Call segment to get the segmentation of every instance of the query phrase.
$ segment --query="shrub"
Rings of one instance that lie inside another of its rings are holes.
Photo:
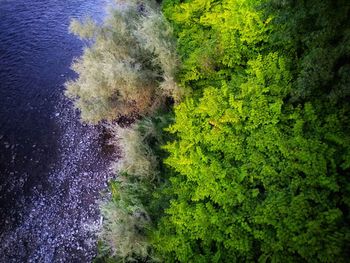
[[[162,214],[162,206],[164,202],[164,197],[155,198],[153,194],[157,192],[157,188],[160,182],[159,173],[162,169],[160,161],[161,152],[160,148],[160,144],[164,142],[162,129],[169,121],[169,114],[159,113],[151,118],[145,118],[135,123],[129,127],[121,127],[115,124],[107,125],[112,135],[110,143],[120,148],[121,152],[121,159],[114,162],[113,167],[118,175],[117,179],[112,181],[110,185],[111,195],[111,199],[106,202],[100,207],[104,218],[103,228],[100,234],[100,247],[99,256],[96,262],[106,262],[157,261],[150,243],[148,233],[153,220]]]
[[[112,197],[112,199],[101,206],[101,211],[104,219],[102,230],[100,234],[101,241],[100,254],[103,255],[107,253],[109,258],[113,259],[117,262],[122,261],[132,262],[149,256],[150,246],[145,234],[146,229],[149,228],[150,220],[148,215],[140,200],[138,193],[145,191],[139,183],[127,181],[122,179],[122,180],[112,182],[110,186]]]
[[[123,128],[117,125],[111,125],[110,131],[112,135],[112,143],[116,145],[121,151],[121,158],[114,163],[114,168],[117,174],[123,172],[140,178],[140,179],[152,181],[157,174],[157,160],[152,150],[149,146],[146,141],[148,134],[141,134],[138,129],[138,124],[137,123],[129,127]]]
[[[73,70],[79,75],[78,79],[66,82],[66,95],[74,101],[75,105],[81,112],[82,120],[93,123],[103,120],[113,120],[120,116],[141,115],[147,115],[159,108],[163,105],[166,97],[172,97],[177,101],[181,98],[181,93],[174,80],[178,64],[171,28],[160,12],[151,1],[146,3],[137,3],[137,1],[122,2],[117,1],[116,7],[112,8],[106,20],[102,25],[98,25],[89,19],[83,23],[73,20],[70,27],[71,32],[88,41],[89,45],[85,47],[82,57],[75,60],[72,66]]]

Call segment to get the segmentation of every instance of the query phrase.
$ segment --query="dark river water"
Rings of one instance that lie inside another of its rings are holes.
[[[76,77],[69,68],[73,58],[81,54],[83,43],[67,32],[70,18],[83,18],[89,16],[101,21],[104,17],[106,0],[0,0],[0,245],[0,262],[89,262],[96,253],[96,231],[100,223],[97,201],[101,192],[105,187],[109,174],[107,156],[101,149],[101,133],[99,128],[84,125],[78,122],[79,115],[72,107],[70,102],[63,97],[64,83],[67,79]]]

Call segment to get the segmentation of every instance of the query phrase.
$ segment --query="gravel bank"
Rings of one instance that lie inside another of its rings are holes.
[[[108,181],[113,175],[108,167],[112,156],[102,151],[102,145],[101,130],[97,127],[82,125],[78,120],[78,114],[73,110],[71,104],[64,97],[52,117],[57,124],[60,131],[58,148],[51,151],[58,151],[56,163],[49,173],[42,175],[42,180],[35,185],[31,185],[31,195],[21,200],[20,211],[15,212],[20,219],[17,224],[10,224],[15,221],[9,210],[3,231],[0,235],[0,262],[43,262],[47,263],[58,262],[91,262],[96,253],[96,232],[102,224],[98,206],[102,191],[106,190]],[[8,191],[18,189],[27,181],[26,174],[21,174],[13,182]]]

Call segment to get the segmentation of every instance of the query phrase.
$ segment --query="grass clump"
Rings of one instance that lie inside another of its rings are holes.
[[[152,152],[152,151],[145,141],[145,135],[141,135],[137,128],[137,124],[135,124],[130,127],[123,128],[118,125],[113,125],[110,130],[113,136],[113,143],[122,150],[122,154],[121,159],[114,163],[114,168],[117,173],[125,172],[131,174],[140,178],[148,179],[152,180],[156,176],[157,164],[156,156]]]

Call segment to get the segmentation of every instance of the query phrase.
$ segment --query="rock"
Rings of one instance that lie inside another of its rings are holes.
[[[40,183],[31,186],[31,176],[38,171],[33,171],[26,175],[21,170],[16,180],[22,176],[23,182],[16,181],[14,188],[8,187],[10,191],[17,190],[23,191],[18,186],[26,183],[30,188],[31,197],[24,199],[21,208],[23,215],[18,226],[15,231],[6,233],[0,249],[0,261],[5,262],[12,262],[11,256],[19,255],[19,251],[23,251],[25,258],[19,259],[15,262],[71,262],[77,255],[81,257],[80,262],[91,262],[95,254],[97,237],[92,230],[84,229],[84,225],[90,222],[97,222],[102,223],[98,207],[99,192],[106,189],[106,177],[112,177],[105,160],[101,160],[99,154],[96,153],[96,135],[93,127],[88,126],[82,130],[81,124],[76,124],[75,120],[69,119],[72,112],[68,112],[64,109],[58,109],[50,115],[58,123],[63,122],[62,129],[51,134],[59,134],[62,141],[62,147],[57,150],[59,154],[57,162],[47,166],[51,166],[48,177],[40,178]],[[26,166],[30,160],[37,163],[41,156],[31,155],[21,156]],[[26,141],[33,152],[41,151],[44,147]],[[78,245],[79,254],[74,249],[81,240],[89,240],[89,242]],[[98,169],[90,170],[85,164],[97,165]],[[7,261],[1,259],[7,246]],[[61,118],[54,118],[61,115]],[[9,216],[11,221],[13,216]],[[39,165],[47,165],[43,163]]]

